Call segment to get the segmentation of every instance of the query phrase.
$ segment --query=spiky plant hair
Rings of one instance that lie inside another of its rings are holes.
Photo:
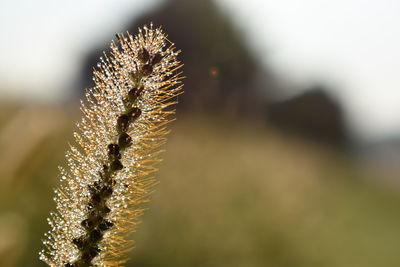
[[[160,148],[165,142],[167,133],[166,124],[171,121],[170,116],[175,111],[170,107],[176,103],[176,97],[181,91],[181,73],[177,71],[182,65],[176,58],[179,53],[160,28],[154,29],[152,25],[148,27],[144,26],[135,37],[129,34],[117,34],[117,43],[111,42],[111,55],[104,54],[93,73],[94,87],[86,91],[87,102],[81,102],[83,117],[74,135],[77,145],[71,145],[66,155],[68,166],[67,170],[61,169],[61,184],[55,191],[56,212],[48,219],[51,229],[45,236],[43,243],[45,247],[40,253],[40,259],[52,266],[74,267],[89,266],[120,266],[126,262],[126,253],[132,246],[132,242],[127,235],[135,229],[138,223],[138,218],[143,212],[142,203],[146,202],[149,192],[156,181],[152,175],[157,170],[153,165],[159,161]]]

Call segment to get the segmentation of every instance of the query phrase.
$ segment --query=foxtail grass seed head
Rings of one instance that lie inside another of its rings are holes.
[[[177,59],[178,52],[160,28],[144,26],[135,37],[129,34],[117,34],[117,42],[111,42],[111,53],[102,56],[93,74],[95,86],[86,92],[86,102],[82,101],[81,108],[83,116],[74,135],[76,142],[66,154],[68,169],[61,169],[61,184],[55,191],[56,212],[50,214],[49,222],[51,230],[45,234],[44,247],[39,258],[51,266],[63,267],[102,266],[122,266],[126,261],[126,252],[133,246],[129,236],[139,223],[138,218],[143,212],[142,204],[146,201],[151,188],[156,182],[152,175],[157,170],[153,165],[159,162],[160,146],[165,143],[167,133],[166,124],[171,121],[170,115],[174,114],[173,106],[182,89],[180,68],[181,64]]]

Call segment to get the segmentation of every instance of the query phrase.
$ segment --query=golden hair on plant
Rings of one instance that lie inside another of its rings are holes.
[[[104,54],[93,73],[94,87],[87,90],[86,95],[87,103],[81,102],[83,117],[77,125],[78,131],[74,133],[76,145],[72,145],[66,154],[68,169],[61,169],[61,184],[55,191],[56,212],[48,219],[51,229],[45,236],[43,243],[45,247],[40,253],[40,259],[52,266],[74,267],[89,266],[120,266],[127,261],[126,253],[133,245],[128,236],[137,226],[139,217],[143,212],[142,203],[146,202],[149,192],[156,181],[152,175],[158,170],[153,165],[160,161],[160,147],[166,142],[167,125],[175,111],[170,107],[176,104],[176,96],[180,94],[182,89],[180,68],[181,64],[177,59],[178,52],[160,28],[156,28],[144,26],[135,37],[129,34],[117,34],[117,43],[111,42],[111,55]]]

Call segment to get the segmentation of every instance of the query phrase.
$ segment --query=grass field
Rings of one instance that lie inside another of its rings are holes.
[[[328,148],[287,137],[263,126],[219,119],[193,116],[181,116],[172,126],[172,132],[157,176],[160,181],[141,225],[135,234],[136,248],[132,251],[129,266],[212,266],[331,267],[396,267],[400,265],[398,246],[400,238],[400,195],[397,189],[375,183],[364,170],[353,163],[347,156]],[[45,218],[53,207],[51,188],[58,184],[57,166],[64,163],[64,153],[68,141],[72,141],[73,118],[62,111],[45,108],[20,109],[6,108],[0,117],[0,170],[3,174],[0,183],[0,266],[45,266],[38,259],[37,254],[41,246],[40,240],[47,227]]]

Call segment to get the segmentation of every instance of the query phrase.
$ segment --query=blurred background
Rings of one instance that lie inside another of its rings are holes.
[[[137,243],[128,266],[260,266],[283,267],[345,267],[400,266],[400,179],[398,175],[400,156],[400,31],[400,1],[324,0],[134,0],[6,1],[2,0],[0,13],[0,266],[45,266],[38,259],[43,233],[48,230],[46,218],[54,207],[52,190],[58,183],[58,165],[65,165],[64,154],[80,115],[78,105],[85,88],[92,86],[91,71],[116,33],[127,31],[137,33],[137,27],[150,22],[162,26],[176,46],[183,51],[180,58],[185,64],[185,94],[179,97],[178,120],[171,125],[172,130],[158,177],[160,181],[140,227],[133,237]]]

